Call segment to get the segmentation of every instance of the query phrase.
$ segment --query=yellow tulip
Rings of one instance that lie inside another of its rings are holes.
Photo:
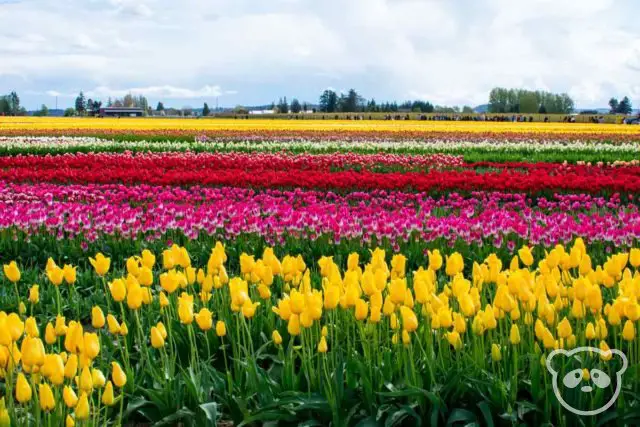
[[[128,328],[126,323],[124,322],[126,321],[122,321],[122,322],[120,325],[119,334],[122,336],[127,336],[128,334]]]
[[[31,337],[39,337],[40,333],[37,325],[36,320],[34,317],[30,317],[25,320],[25,332]]]
[[[90,414],[90,408],[87,393],[83,392],[80,397],[78,401],[77,405],[75,409],[75,415],[76,419],[82,421],[88,419]]]
[[[65,427],[75,427],[75,422],[73,417],[69,414],[66,416],[65,423]]]
[[[162,322],[158,322],[156,325],[156,326],[162,337],[165,341],[167,338],[167,332],[166,328]]]
[[[44,383],[39,385],[39,401],[40,407],[43,411],[47,412],[55,408],[55,399],[51,388],[48,384]]]
[[[272,339],[275,345],[277,346],[281,345],[281,344],[283,340],[280,334],[277,330],[274,330],[272,333]]]
[[[317,349],[319,353],[326,353],[328,349],[326,338],[323,336],[321,338]]]
[[[136,310],[140,308],[142,304],[143,300],[143,290],[139,283],[136,281],[128,288],[126,297],[127,301],[127,306],[132,310]]]
[[[564,317],[562,321],[557,325],[558,336],[565,339],[569,337],[572,333],[572,328],[570,323],[566,317]]]
[[[125,282],[121,279],[114,279],[109,285],[109,289],[112,297],[116,302],[120,302],[124,301],[127,293]]]
[[[534,260],[531,251],[529,247],[524,246],[518,251],[518,255],[520,259],[525,266],[529,267],[533,264]]]
[[[113,406],[115,402],[113,383],[109,380],[106,384],[102,397],[101,401],[103,405],[109,406]]]
[[[71,354],[68,358],[66,364],[65,363],[64,375],[66,378],[71,379],[75,377],[77,373],[78,365],[78,358],[76,354]]]
[[[150,335],[152,347],[158,349],[164,347],[165,342],[163,337],[161,333],[158,328],[154,326],[151,329]]]
[[[640,267],[640,248],[632,248],[630,252],[629,257],[629,261],[631,265],[637,269]]]
[[[446,334],[446,338],[450,345],[454,347],[454,349],[459,350],[462,346],[462,342],[459,333],[455,331],[451,331]]]
[[[436,250],[428,252],[429,264],[429,269],[435,271],[439,270],[442,266],[443,262],[442,256],[440,254],[439,250],[436,249]]]
[[[20,279],[21,277],[21,273],[15,261],[12,261],[8,264],[4,264],[3,268],[4,272],[5,275],[8,280],[13,283],[17,283]]]
[[[57,336],[63,336],[65,335],[67,331],[67,327],[65,323],[65,317],[60,315],[57,315],[55,325],[55,332]]]
[[[250,299],[246,299],[243,304],[242,307],[242,313],[245,318],[253,318],[255,314],[256,310],[256,309],[260,304],[259,302],[253,303]]]
[[[93,381],[90,369],[88,367],[84,367],[81,372],[80,376],[79,387],[83,392],[90,393],[93,389]]]
[[[152,252],[147,249],[146,249],[142,251],[141,256],[141,260],[143,265],[151,270],[154,266],[156,261],[156,257],[155,256]]]
[[[148,287],[152,285],[153,283],[153,274],[151,269],[145,266],[143,266],[142,268],[141,266],[139,273],[137,277],[140,284],[140,285]]]
[[[363,300],[359,298],[359,299],[356,300],[355,309],[355,316],[356,320],[361,321],[366,319],[368,315],[368,303],[367,303]]]
[[[39,286],[37,285],[33,285],[29,290],[28,300],[30,303],[36,305],[39,301]]]
[[[57,335],[56,335],[54,326],[49,322],[46,326],[45,331],[45,342],[49,345],[50,345],[54,344],[57,340]]]
[[[57,354],[52,354],[47,358],[45,360],[45,364],[44,369],[48,374],[48,378],[54,386],[59,386],[64,383],[65,375],[65,366],[61,356]]]
[[[104,327],[106,322],[104,314],[102,310],[99,306],[94,306],[92,309],[91,314],[92,326],[96,329],[100,329]]]
[[[63,276],[65,281],[70,285],[74,284],[76,280],[76,267],[72,267],[71,265],[66,265],[66,263],[63,267]]]
[[[218,337],[222,337],[226,336],[226,324],[222,321],[217,321],[216,326],[216,334]]]
[[[49,280],[54,286],[58,286],[61,285],[64,279],[64,270],[56,266],[55,266],[48,270],[47,271],[47,276]]]
[[[84,333],[83,340],[83,350],[85,355],[91,360],[95,359],[98,355],[100,351],[100,343],[99,336],[95,333]]]
[[[126,374],[122,369],[118,362],[112,362],[112,377],[113,383],[119,388],[123,388],[127,381],[127,377]]]
[[[109,271],[110,265],[111,260],[103,255],[102,253],[98,253],[95,258],[88,258],[95,271],[99,276],[104,276]]]
[[[498,362],[502,360],[502,356],[500,347],[497,343],[493,343],[491,349],[491,355],[492,359],[494,362]]]
[[[105,386],[106,380],[106,379],[104,375],[99,369],[94,368],[92,369],[91,370],[91,375],[92,379],[93,387],[99,389]]]
[[[585,338],[588,340],[592,340],[596,338],[596,333],[595,328],[592,322],[588,322],[588,323],[585,330]]]
[[[290,318],[289,318],[287,330],[290,335],[295,336],[299,335],[301,331],[300,327],[300,323],[299,316],[296,314],[291,314]]]
[[[628,341],[632,341],[636,338],[636,334],[635,327],[632,321],[628,320],[627,320],[624,325],[623,331],[622,332],[622,336],[624,340]]]
[[[510,334],[509,340],[512,345],[517,345],[519,344],[521,340],[518,326],[515,323],[511,325]]]
[[[159,294],[159,299],[160,307],[162,308],[167,307],[170,303],[168,298],[166,294],[162,291]]]
[[[114,335],[116,335],[120,333],[121,326],[120,325],[117,320],[112,314],[108,314],[107,317],[107,321],[109,332]]]
[[[29,383],[21,371],[18,375],[16,387],[16,399],[19,403],[23,404],[29,402],[32,396],[32,391]]]
[[[403,329],[409,332],[415,331],[418,327],[418,321],[417,317],[413,311],[413,310],[405,306],[401,306],[400,311],[402,319],[402,325]]]

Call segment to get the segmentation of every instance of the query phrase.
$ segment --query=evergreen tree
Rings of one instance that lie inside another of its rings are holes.
[[[294,98],[291,103],[291,112],[295,114],[300,113],[300,112],[302,109],[302,107],[299,101],[295,98]]]
[[[205,117],[210,115],[210,110],[208,105],[205,101],[202,112],[202,116],[204,116]]]
[[[75,111],[80,115],[84,115],[86,112],[86,102],[85,97],[82,91],[81,91],[75,101]]]
[[[620,102],[617,109],[617,113],[627,115],[631,113],[632,111],[632,107],[631,102],[627,96],[625,96]]]

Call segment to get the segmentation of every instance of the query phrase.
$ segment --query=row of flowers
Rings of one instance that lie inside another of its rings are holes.
[[[217,243],[204,266],[193,265],[187,249],[172,244],[159,259],[148,250],[116,263],[100,253],[89,260],[96,274],[91,279],[71,265],[58,266],[50,257],[44,269],[34,272],[40,285],[25,286],[21,266],[14,261],[4,265],[2,281],[16,292],[0,295],[3,307],[17,307],[0,313],[0,373],[6,385],[6,396],[0,407],[0,420],[5,424],[24,421],[29,411],[37,423],[65,424],[154,421],[154,411],[135,412],[135,402],[141,395],[170,397],[170,404],[154,398],[159,413],[185,405],[194,407],[213,399],[223,403],[219,409],[228,418],[233,416],[232,396],[243,388],[269,394],[281,382],[286,390],[320,392],[331,409],[328,418],[337,423],[341,417],[341,395],[353,374],[364,381],[353,381],[373,416],[378,409],[386,385],[433,388],[462,361],[490,373],[490,380],[504,392],[495,394],[491,403],[502,413],[513,411],[521,392],[533,393],[532,404],[543,420],[551,421],[554,398],[547,384],[551,379],[545,367],[564,373],[575,372],[572,360],[552,357],[550,351],[588,345],[599,347],[602,354],[582,355],[576,384],[590,381],[589,374],[605,375],[627,368],[610,349],[614,346],[626,352],[631,373],[638,369],[637,335],[640,319],[640,249],[612,254],[603,265],[594,265],[583,241],[578,239],[572,247],[557,246],[538,261],[526,245],[505,265],[494,253],[471,264],[456,252],[444,256],[437,250],[430,252],[423,267],[407,272],[405,256],[375,249],[364,264],[356,252],[349,255],[343,267],[327,256],[309,265],[300,255],[279,257],[268,247],[260,257],[243,253],[237,260],[238,270],[229,271],[225,246]],[[593,381],[601,391],[571,402],[582,410],[602,407],[613,392],[608,383]],[[80,300],[78,291],[87,285],[82,280],[93,282],[92,308],[67,320]],[[347,369],[346,381],[333,375],[344,361],[353,368],[359,360],[366,367],[356,372]],[[225,364],[216,363],[220,387],[206,384],[205,375],[219,357]],[[190,384],[175,396],[175,377],[190,374]],[[631,393],[638,388],[638,378],[630,374],[622,388]],[[263,408],[242,411],[233,422],[248,421]],[[274,363],[282,363],[283,369],[260,370]],[[67,313],[61,304],[62,297],[71,302]],[[262,374],[270,381],[256,382]],[[52,312],[40,311],[44,303]],[[91,319],[91,329],[81,319]]]
[[[128,237],[143,235],[150,239],[159,239],[168,232],[178,231],[195,240],[203,233],[231,240],[245,234],[259,235],[273,244],[283,244],[286,238],[311,239],[326,235],[331,241],[356,240],[366,246],[383,239],[408,242],[416,239],[427,242],[443,239],[451,243],[461,240],[469,244],[488,244],[501,247],[514,238],[547,246],[581,237],[590,242],[613,242],[619,245],[629,245],[640,238],[640,211],[634,202],[622,202],[617,195],[607,198],[584,195],[556,195],[548,199],[543,197],[533,200],[525,194],[475,193],[465,197],[454,194],[432,197],[427,194],[379,191],[340,194],[299,190],[291,191],[269,190],[258,192],[243,188],[170,187],[110,185],[87,185],[21,184],[0,182],[0,229],[17,229],[29,234],[51,234],[60,238],[80,236],[92,242],[106,235]]]
[[[375,137],[337,141],[333,140],[267,138],[229,141],[221,137],[203,137],[185,141],[159,140],[138,140],[126,141],[88,137],[49,136],[25,137],[0,137],[0,149],[7,150],[47,149],[55,151],[62,149],[84,149],[88,151],[106,151],[125,148],[135,151],[216,151],[226,149],[277,151],[291,149],[308,152],[313,152],[322,150],[331,151],[351,150],[380,151],[395,150],[415,152],[462,152],[478,150],[494,152],[513,151],[525,151],[534,153],[553,152],[580,152],[637,153],[640,157],[640,144],[634,142],[615,144],[602,142],[563,140],[561,136],[549,140],[525,139],[507,139],[497,138],[471,141],[462,137],[437,140],[386,140]]]
[[[426,172],[396,172],[382,173],[364,170],[324,171],[334,158],[347,163],[351,158],[357,163],[368,156],[334,154],[325,156],[268,154],[154,153],[109,153],[87,154],[76,153],[56,156],[24,156],[0,157],[0,180],[19,182],[88,183],[121,183],[132,184],[230,186],[268,188],[292,188],[350,190],[364,190],[463,191],[508,191],[534,193],[553,191],[586,192],[590,193],[607,192],[634,193],[640,191],[640,166],[619,166],[615,167],[545,163],[504,163],[486,162],[465,164],[463,170],[430,170]],[[455,163],[460,160],[439,156],[417,157],[428,164],[432,162]],[[377,155],[372,160],[389,159],[390,163],[405,164],[401,156]],[[316,169],[316,158],[329,160]]]
[[[78,169],[90,170],[99,165],[100,169],[131,168],[163,170],[176,170],[203,171],[237,169],[242,168],[257,173],[267,170],[286,171],[306,170],[317,171],[328,171],[346,169],[380,169],[391,168],[400,170],[463,167],[464,163],[462,157],[446,154],[407,155],[384,153],[374,154],[341,153],[319,154],[292,154],[285,152],[276,153],[262,152],[247,153],[239,152],[215,153],[206,152],[200,153],[186,152],[136,153],[126,152],[124,153],[70,153],[53,156],[22,155],[0,157],[0,168],[15,169],[23,168],[52,169]]]
[[[374,127],[367,128],[333,127],[326,129],[276,129],[278,122],[270,122],[266,125],[243,122],[236,128],[207,128],[176,129],[175,123],[165,128],[141,129],[137,126],[126,127],[132,123],[125,121],[120,128],[99,127],[82,127],[36,128],[28,126],[11,127],[5,126],[0,127],[0,136],[11,137],[37,136],[50,137],[86,136],[106,138],[115,137],[190,140],[197,138],[201,140],[210,139],[235,141],[252,140],[256,141],[275,140],[358,141],[366,140],[399,141],[409,140],[432,141],[446,140],[480,142],[488,140],[513,141],[525,142],[533,140],[542,141],[607,142],[618,144],[639,142],[640,136],[635,128],[628,126],[618,126],[612,127],[599,125],[595,127],[575,126],[563,126],[553,130],[549,127],[540,127],[533,129],[524,126],[510,127],[502,126],[473,130],[465,127],[451,130],[435,130],[426,126],[422,128],[414,129],[402,124],[390,128]]]

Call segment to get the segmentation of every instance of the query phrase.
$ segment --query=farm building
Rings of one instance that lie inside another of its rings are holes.
[[[139,108],[117,107],[104,107],[99,109],[99,117],[139,117],[143,116],[143,109]]]

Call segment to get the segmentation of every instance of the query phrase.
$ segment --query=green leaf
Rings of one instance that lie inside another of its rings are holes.
[[[466,424],[477,421],[476,415],[468,410],[460,408],[455,408],[451,413],[447,421],[447,426],[452,426],[456,423],[464,423]]]
[[[484,418],[485,425],[488,427],[494,427],[495,423],[494,425],[493,417],[490,406],[487,401],[482,401],[484,402],[481,402],[477,405],[482,413],[482,414]]]
[[[198,407],[204,415],[206,419],[206,426],[214,427],[216,425],[218,414],[218,406],[216,402],[210,402],[199,405]]]
[[[189,409],[184,407],[172,414],[165,417],[154,425],[157,427],[178,425],[178,421],[192,419],[195,417],[195,413]]]

